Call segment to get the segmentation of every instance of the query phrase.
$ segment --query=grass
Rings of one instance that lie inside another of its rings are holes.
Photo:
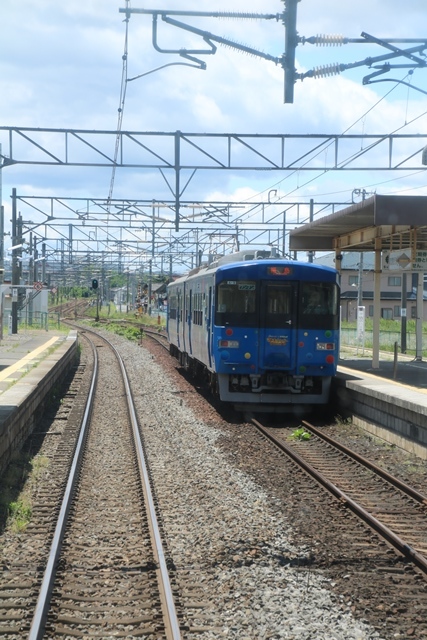
[[[137,327],[115,323],[116,322],[109,322],[106,324],[102,324],[102,327],[111,332],[118,335],[122,336],[131,341],[139,341],[141,334],[140,329]],[[94,323],[94,326],[99,326],[98,323]]]
[[[289,437],[290,439],[304,441],[311,439],[311,434],[308,432],[302,427],[300,427],[292,432]]]
[[[49,467],[49,459],[44,456],[36,456],[30,459],[27,454],[23,452],[15,454],[4,475],[1,480],[0,489],[0,509],[3,515],[7,519],[7,523],[13,533],[18,533],[24,531],[31,520],[32,514],[32,502],[31,495],[36,490],[39,483]]]
[[[12,531],[18,533],[25,530],[31,520],[32,508],[30,504],[24,499],[9,503],[9,521]]]
[[[400,332],[401,326],[401,319],[392,320],[381,318],[380,321],[380,331]],[[406,329],[408,333],[414,333],[416,330],[416,321],[412,319],[407,319],[406,325]],[[357,322],[352,322],[342,321],[341,326],[344,329],[357,329]],[[365,320],[365,331],[373,331],[373,318],[368,316]],[[423,333],[427,333],[427,322],[423,322]]]
[[[107,304],[98,309],[99,323],[96,320],[96,307],[90,307],[87,311],[87,315],[93,317],[92,326],[101,326],[109,331],[122,336],[131,341],[139,341],[141,337],[141,330],[146,326],[161,329],[165,327],[165,318],[161,315],[161,320],[159,325],[157,312],[152,315],[144,314],[140,315],[135,313],[134,311],[124,312],[117,311],[114,304],[111,304],[109,310]],[[125,324],[127,322],[133,325]]]
[[[110,305],[103,304],[102,307],[98,308],[98,315],[101,320],[126,320],[140,323],[146,325],[158,325],[158,315],[156,311],[153,311],[152,315],[144,314],[139,315],[133,310],[127,312],[117,311],[115,304],[111,303]],[[96,306],[87,308],[87,315],[95,318],[96,314]],[[161,326],[165,326],[165,320],[164,316],[161,316]]]

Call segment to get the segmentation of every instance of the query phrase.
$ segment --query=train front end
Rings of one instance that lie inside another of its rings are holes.
[[[232,403],[239,411],[266,411],[271,412],[288,411],[292,406],[325,405],[329,402],[331,379],[335,375],[339,353],[339,291],[336,270],[310,264],[281,260],[277,261],[263,260],[223,266],[216,274],[214,326],[212,335],[214,359],[220,399]]]

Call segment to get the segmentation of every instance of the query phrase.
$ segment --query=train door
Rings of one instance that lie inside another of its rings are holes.
[[[205,315],[206,331],[207,348],[208,356],[209,368],[212,369],[212,346],[211,342],[212,334],[211,328],[212,320],[212,286],[209,286],[207,303]]]
[[[182,295],[181,288],[178,288],[177,293],[177,304],[176,321],[176,325],[177,345],[180,350],[181,348],[181,335],[182,313]]]
[[[190,288],[186,296],[186,333],[188,337],[188,342],[186,350],[189,354],[192,354],[192,338],[191,334],[192,330],[192,323],[193,301],[193,292]]]
[[[259,359],[260,366],[266,370],[291,370],[295,361],[296,351],[296,340],[297,294],[297,287],[295,282],[261,281],[260,302]]]

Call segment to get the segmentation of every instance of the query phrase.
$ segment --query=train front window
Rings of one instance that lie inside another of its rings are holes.
[[[222,281],[218,286],[217,293],[215,324],[222,326],[228,324],[232,324],[242,326],[256,326],[256,309],[257,287],[255,281],[243,280]]]
[[[316,326],[324,326],[325,321],[330,328],[337,328],[338,324],[338,288],[335,283],[315,282],[303,282],[301,288],[300,311],[300,325],[309,328]]]
[[[263,323],[266,327],[275,328],[279,328],[292,324],[292,303],[294,287],[289,283],[266,283],[265,288],[265,302],[261,303],[264,310],[264,318]]]

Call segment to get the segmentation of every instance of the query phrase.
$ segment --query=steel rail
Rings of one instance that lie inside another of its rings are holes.
[[[80,469],[84,443],[87,436],[90,414],[92,409],[95,389],[98,376],[98,356],[92,341],[91,344],[94,355],[94,373],[80,432],[55,532],[32,623],[28,640],[42,640],[56,573],[56,569],[67,519],[74,496],[78,473]],[[138,424],[128,377],[124,363],[116,348],[107,339],[101,338],[107,342],[112,349],[117,359],[122,373],[135,446],[142,487],[150,520],[150,530],[152,538],[154,551],[159,566],[161,587],[163,594],[162,605],[166,622],[166,634],[167,640],[182,640],[172,592],[169,576],[153,499],[143,445],[139,431]],[[97,333],[88,329],[84,330],[100,337]]]
[[[44,628],[49,607],[57,568],[57,563],[61,549],[65,529],[69,513],[74,496],[78,475],[80,469],[89,422],[98,376],[98,354],[91,342],[94,358],[94,369],[88,398],[77,443],[64,494],[44,574],[29,634],[28,640],[42,640],[44,633]]]
[[[318,437],[322,439],[368,468],[397,488],[415,500],[427,506],[427,496],[419,492],[415,489],[392,475],[366,458],[327,435],[306,421],[302,420],[302,422],[307,428],[310,431]]]
[[[166,336],[148,328],[144,327],[142,330],[142,337],[144,334],[146,335],[158,344],[163,348],[169,353],[169,344],[167,341],[167,336]]]
[[[169,575],[158,523],[150,482],[144,449],[140,433],[131,391],[124,363],[120,355],[113,345],[109,343],[116,355],[122,371],[128,403],[129,415],[131,421],[137,453],[138,463],[142,477],[144,494],[147,502],[155,551],[157,556],[165,599],[165,611],[171,633],[168,637],[174,640],[181,640],[181,635]]]
[[[404,556],[410,560],[425,574],[427,574],[427,558],[414,549],[357,503],[308,463],[290,447],[271,433],[260,423],[254,417],[249,420],[261,433],[278,447],[283,452],[291,458],[320,484],[325,487],[328,491],[345,504],[360,518],[365,522]]]

